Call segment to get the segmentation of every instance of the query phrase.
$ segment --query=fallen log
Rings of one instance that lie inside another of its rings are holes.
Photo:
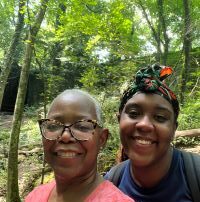
[[[180,131],[176,131],[175,135],[175,139],[177,137],[196,137],[200,136],[200,128],[198,129],[193,129]]]

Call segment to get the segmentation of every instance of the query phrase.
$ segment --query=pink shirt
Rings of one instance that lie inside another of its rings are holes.
[[[128,202],[133,202],[135,201],[124,194],[116,187],[110,182],[106,180],[107,181],[102,182],[90,195],[86,198],[84,202]],[[55,181],[52,182],[44,185],[41,185],[37,187],[31,192],[28,195],[25,199],[25,202],[48,202],[48,197],[49,199],[50,194],[53,189],[55,185]]]

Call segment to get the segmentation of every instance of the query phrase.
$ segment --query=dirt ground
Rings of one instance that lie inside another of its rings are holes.
[[[11,127],[13,115],[12,114],[8,114],[2,113],[0,111],[0,129],[3,128],[10,128]]]

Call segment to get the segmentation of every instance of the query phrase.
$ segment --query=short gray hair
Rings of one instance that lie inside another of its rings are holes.
[[[79,89],[75,89],[75,88],[73,89],[68,89],[59,94],[58,96],[61,96],[67,93],[77,93],[85,96],[90,99],[93,104],[94,104],[97,118],[97,122],[102,126],[103,126],[102,115],[102,111],[101,106],[98,100],[93,96],[87,92]]]

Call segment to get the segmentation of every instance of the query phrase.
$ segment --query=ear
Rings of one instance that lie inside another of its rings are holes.
[[[100,148],[101,148],[105,147],[109,134],[109,130],[106,128],[102,128],[104,129],[101,129],[100,139],[99,144]]]

